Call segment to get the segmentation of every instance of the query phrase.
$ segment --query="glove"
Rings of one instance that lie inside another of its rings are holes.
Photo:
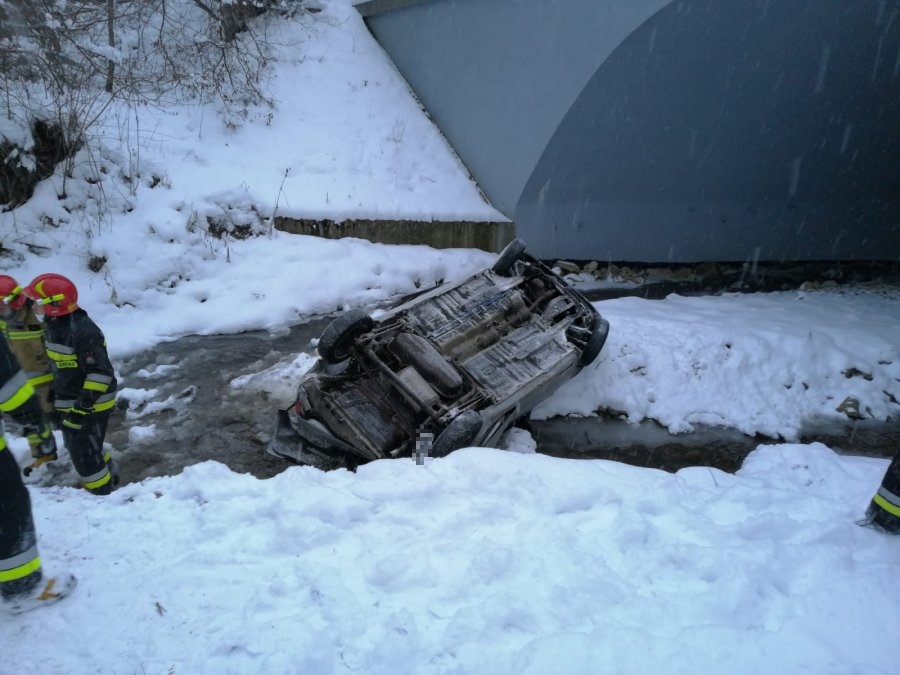
[[[85,417],[93,411],[90,410],[76,405],[76,406],[64,414],[62,420],[62,426],[74,430],[80,430],[83,425]]]

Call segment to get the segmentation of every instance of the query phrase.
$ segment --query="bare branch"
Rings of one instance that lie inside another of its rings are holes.
[[[200,0],[192,0],[194,4],[208,14],[214,21],[218,22],[219,18],[218,14],[208,7]]]

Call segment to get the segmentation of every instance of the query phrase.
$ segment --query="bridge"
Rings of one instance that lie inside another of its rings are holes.
[[[705,261],[900,261],[900,0],[373,0],[356,5],[368,25],[496,209],[514,221],[516,231],[540,257],[678,263]]]

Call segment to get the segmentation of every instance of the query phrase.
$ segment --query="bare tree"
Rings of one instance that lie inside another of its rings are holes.
[[[107,27],[108,45],[112,51],[115,47],[115,0],[107,0]],[[107,60],[107,72],[106,81],[104,89],[107,93],[112,93],[113,89],[115,70],[115,60],[110,57]]]
[[[6,117],[22,128],[34,128],[36,119],[53,126],[53,138],[61,138],[67,150],[78,147],[86,133],[112,102],[166,104],[186,97],[203,102],[216,101],[228,124],[240,124],[252,105],[268,103],[262,84],[272,47],[266,42],[261,15],[269,11],[296,12],[302,3],[285,4],[279,0],[51,0],[0,0],[0,96]],[[27,147],[1,154],[26,169],[30,163]]]
[[[247,21],[266,12],[279,4],[276,0],[232,0],[224,2],[220,0],[192,0],[195,4],[221,25],[222,36],[226,42],[231,42],[241,32],[247,30]]]

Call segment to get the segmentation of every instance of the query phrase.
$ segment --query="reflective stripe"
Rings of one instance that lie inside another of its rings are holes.
[[[15,556],[0,561],[0,582],[4,582],[13,581],[25,577],[41,568],[41,563],[36,545]]]
[[[74,348],[63,344],[47,342],[45,346],[48,353],[51,352],[62,358],[67,358],[73,356],[75,352]]]
[[[882,485],[877,491],[881,496],[894,505],[900,507],[900,496],[896,495]]]
[[[47,355],[59,369],[70,368],[76,368],[78,363],[74,348],[61,344],[48,342],[45,346]]]
[[[86,376],[85,381],[86,383],[89,382],[99,385],[105,385],[103,390],[107,389],[112,380],[112,376],[106,375],[99,373],[91,373]],[[84,386],[87,388],[87,385]]]
[[[48,383],[52,382],[53,378],[53,373],[45,373],[37,374],[30,372],[26,374],[28,381],[35,387]]]
[[[900,499],[899,499],[889,491],[882,487],[878,491],[873,500],[877,504],[883,509],[894,516],[900,517]]]
[[[114,395],[110,395],[113,397],[104,401],[99,400],[94,404],[93,408],[93,412],[103,412],[107,411],[111,409],[115,406],[115,399]],[[102,399],[106,397],[101,397]]]
[[[105,392],[109,390],[109,385],[112,384],[112,375],[103,375],[99,373],[91,373],[86,377],[84,379],[84,384],[81,386],[88,391],[94,391]]]
[[[77,359],[73,358],[61,357],[59,355],[47,352],[56,368],[60,370],[65,369],[73,369],[78,367]]]
[[[43,337],[43,330],[33,331],[11,330],[6,334],[10,341],[22,341],[34,339],[39,339]]]
[[[103,412],[109,410],[114,407],[116,398],[116,392],[111,392],[101,395],[95,402],[90,412]],[[76,403],[76,399],[56,399],[54,403],[55,410],[62,413],[67,412],[75,408]]]
[[[107,467],[104,468],[91,476],[81,477],[85,488],[90,489],[94,489],[102,486],[111,481],[111,475]]]
[[[60,354],[66,354],[71,355],[75,353],[74,348],[64,344],[51,342],[48,341],[46,344],[46,349],[49,351],[53,351]]]
[[[17,409],[35,393],[34,388],[28,381],[23,371],[19,370],[13,377],[9,379],[6,383],[0,390],[0,411],[7,412]]]

